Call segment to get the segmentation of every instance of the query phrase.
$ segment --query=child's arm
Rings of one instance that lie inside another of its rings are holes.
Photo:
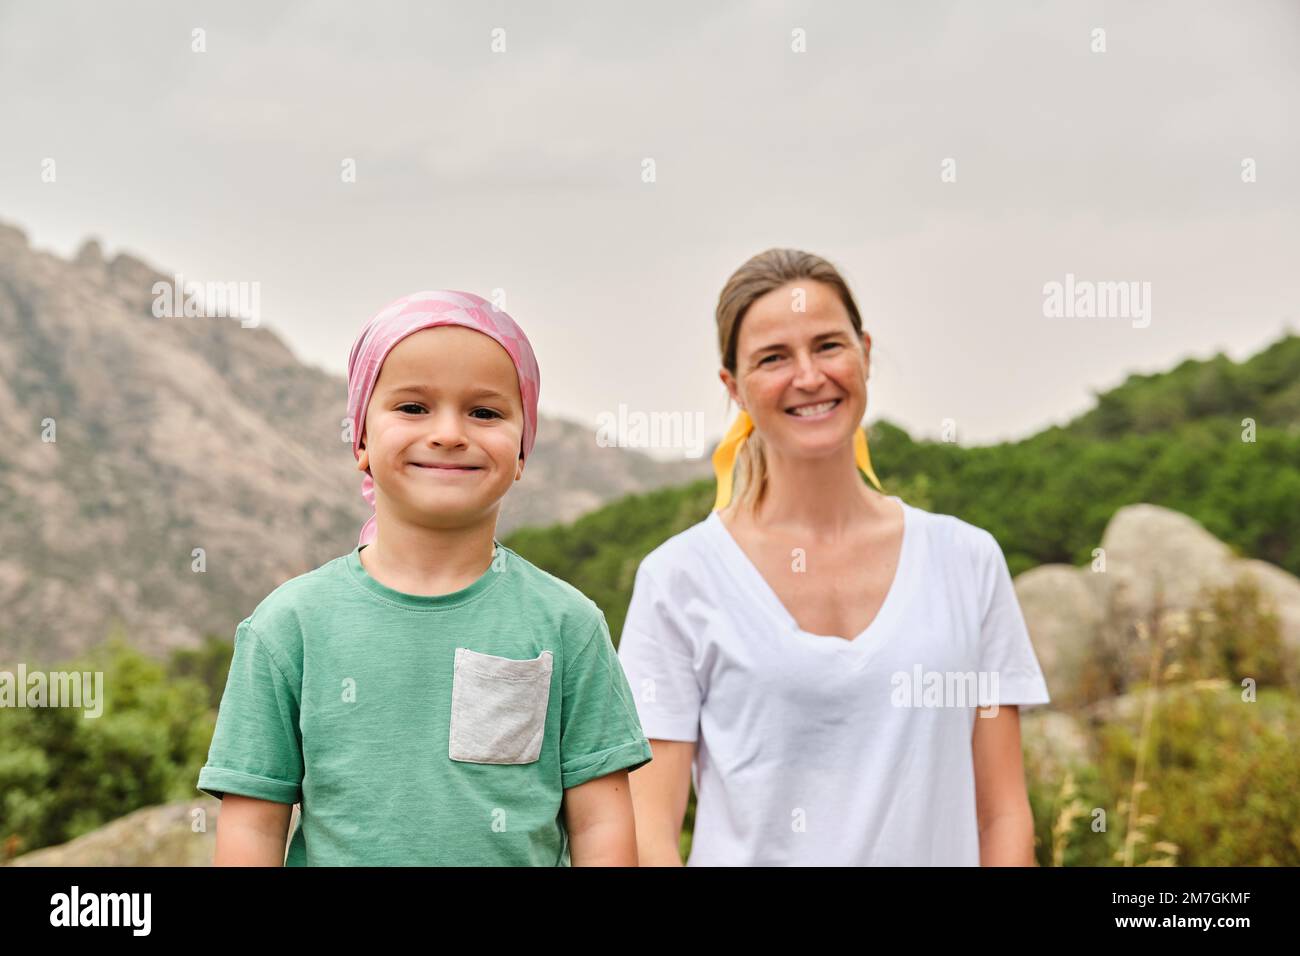
[[[604,616],[598,610],[579,650],[564,661],[560,746],[564,822],[570,838],[569,855],[572,866],[637,866],[636,833],[628,774],[652,760],[651,746],[642,733],[632,695],[610,639]]]
[[[223,796],[218,818],[214,866],[282,866],[285,858],[287,833],[293,805],[248,797],[228,793]]]
[[[638,865],[635,826],[626,770],[619,770],[565,790],[563,801],[566,828],[569,834],[571,866],[621,866],[634,867]]]
[[[299,726],[301,687],[301,656],[293,651],[293,640],[282,640],[283,649],[275,655],[248,618],[238,626],[232,660],[205,766],[200,770],[197,786],[201,792],[220,799],[214,866],[283,866],[286,840],[295,803],[302,801],[303,760]]]

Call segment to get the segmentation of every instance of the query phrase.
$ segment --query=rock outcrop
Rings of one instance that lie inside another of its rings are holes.
[[[220,800],[200,795],[193,800],[181,801],[140,809],[67,843],[30,852],[14,859],[7,865],[52,867],[67,866],[211,866],[215,849],[216,824],[220,808]]]
[[[1016,577],[1015,587],[1055,708],[1082,706],[1111,695],[1102,675],[1106,657],[1125,654],[1126,648],[1115,644],[1126,630],[1123,623],[1149,619],[1158,612],[1193,612],[1203,608],[1209,590],[1230,587],[1241,578],[1259,587],[1262,605],[1277,615],[1283,644],[1291,657],[1300,656],[1300,579],[1275,566],[1259,560],[1241,558],[1189,516],[1152,504],[1134,504],[1118,509],[1103,533],[1097,570],[1057,564],[1039,566]]]

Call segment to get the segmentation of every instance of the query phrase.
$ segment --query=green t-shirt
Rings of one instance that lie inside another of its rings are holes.
[[[622,769],[636,769],[652,758],[602,611],[582,593],[497,542],[493,563],[479,579],[461,591],[439,596],[408,595],[383,585],[366,573],[357,549],[276,588],[237,629],[234,654],[209,753],[197,789],[214,796],[232,793],[283,803],[302,803],[285,865],[570,865],[569,842],[562,815],[563,790]]]

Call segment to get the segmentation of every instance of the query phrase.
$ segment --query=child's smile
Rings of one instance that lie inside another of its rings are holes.
[[[478,475],[485,470],[480,466],[462,466],[442,464],[431,464],[412,462],[412,465],[438,477]]]

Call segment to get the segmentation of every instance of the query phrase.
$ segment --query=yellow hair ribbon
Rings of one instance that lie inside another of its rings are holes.
[[[732,497],[734,464],[740,448],[753,429],[752,420],[746,411],[742,410],[734,421],[714,452],[712,458],[717,488],[714,510],[720,510],[728,505]],[[871,464],[865,428],[859,427],[854,437],[854,451],[855,463],[877,489],[884,492]]]
[[[712,458],[717,487],[714,510],[720,510],[729,503],[732,494],[734,463],[740,447],[753,428],[751,417],[743,409],[733,422],[728,431],[713,453]]]

